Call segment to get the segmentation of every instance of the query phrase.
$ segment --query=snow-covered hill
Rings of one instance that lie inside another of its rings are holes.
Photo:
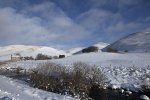
[[[42,46],[35,46],[21,45],[10,45],[8,46],[0,47],[0,60],[8,60],[10,59],[10,55],[12,54],[16,54],[17,53],[21,54],[21,56],[31,56],[35,58],[37,54],[41,53],[49,56],[57,56],[61,54],[66,54],[64,51],[55,49],[50,47]]]
[[[76,47],[78,48],[73,48],[66,51],[66,53],[67,53],[71,55],[75,54],[76,53],[81,51],[84,47]]]
[[[73,48],[67,51],[66,53],[70,54],[71,55],[78,54],[82,54],[81,50],[82,52],[82,48],[83,49],[87,47],[76,47],[78,48]],[[95,46],[99,48],[99,52],[101,52],[102,49],[109,45],[108,43],[100,42],[97,43],[90,46]]]
[[[0,60],[10,60],[10,57],[11,55],[19,53],[22,56],[32,56],[34,59],[37,55],[37,54],[41,53],[49,56],[58,56],[63,54],[64,55],[69,56],[67,55],[72,55],[76,53],[81,51],[81,50],[86,47],[81,47],[73,48],[69,50],[66,51],[54,49],[55,48],[44,46],[38,46],[22,45],[9,45],[7,46],[0,47]],[[96,46],[100,49],[100,50],[108,45],[108,44],[100,42],[96,44],[93,45]]]
[[[115,49],[119,51],[134,52],[150,52],[150,32],[136,32],[138,33],[134,33],[127,36],[123,38],[108,46],[104,49],[102,50],[106,51],[108,49],[106,48],[111,48]]]
[[[92,46],[95,46],[99,48],[100,51],[102,49],[109,45],[108,43],[100,42],[97,43]]]

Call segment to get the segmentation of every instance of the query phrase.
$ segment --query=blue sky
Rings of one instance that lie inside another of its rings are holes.
[[[53,47],[61,49],[65,49],[82,46],[88,46],[95,43],[100,42],[104,42],[111,43],[127,35],[135,32],[139,32],[150,31],[150,0],[0,0],[0,46],[16,44],[37,45],[44,45]]]

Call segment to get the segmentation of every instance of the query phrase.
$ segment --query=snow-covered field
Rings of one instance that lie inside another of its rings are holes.
[[[76,62],[85,62],[91,64],[95,64],[101,68],[103,72],[107,77],[110,83],[118,87],[128,88],[134,90],[135,90],[139,89],[141,85],[146,84],[150,85],[150,54],[148,53],[124,53],[126,54],[112,53],[100,52],[98,53],[92,53],[75,55],[62,59],[53,60],[45,61],[20,61],[6,64],[6,65],[1,67],[5,68],[20,67],[21,67],[25,69],[29,69],[37,67],[39,64],[40,63],[53,62],[65,65],[66,66],[71,67],[69,66]]]
[[[12,78],[3,77],[5,76],[0,76],[0,100],[76,100],[68,96],[64,96],[57,94],[49,92],[48,92],[41,90],[30,87],[21,81],[10,79]]]

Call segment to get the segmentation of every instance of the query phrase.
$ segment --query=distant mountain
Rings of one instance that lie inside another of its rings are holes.
[[[18,53],[22,56],[31,56],[35,58],[37,54],[41,53],[49,56],[58,56],[62,54],[66,54],[64,51],[55,49],[51,47],[41,46],[35,46],[21,45],[10,45],[8,46],[0,47],[0,60],[3,58],[7,60],[11,59],[10,58],[10,54],[11,55]]]
[[[82,49],[86,48],[88,47],[79,47],[77,48],[73,48],[67,51],[66,53],[68,53],[72,55],[78,54],[82,54]],[[109,45],[108,43],[100,42],[97,43],[90,46],[94,46],[98,47],[100,53],[102,51],[100,50]]]
[[[106,51],[111,48],[112,49],[122,52],[150,52],[150,32],[136,32],[138,33],[134,33],[127,36],[117,41],[103,49],[103,51]]]
[[[71,55],[76,53],[82,50],[84,47],[78,47],[76,48],[72,48],[66,51],[66,53],[70,54]]]
[[[0,47],[0,60],[10,60],[11,55],[19,54],[24,57],[28,56],[32,56],[34,59],[37,55],[37,54],[41,53],[45,55],[52,56],[66,55],[67,56],[82,53],[82,51],[81,53],[82,49],[86,48],[85,47],[81,47],[73,48],[67,51],[59,50],[56,49],[51,47],[43,46],[39,46],[23,45],[10,45],[6,46]],[[99,50],[100,52],[102,48],[108,45],[108,44],[100,42],[93,45],[96,46],[100,49]]]
[[[109,45],[108,43],[100,42],[97,43],[92,46],[94,46],[98,47],[100,51],[104,48]]]

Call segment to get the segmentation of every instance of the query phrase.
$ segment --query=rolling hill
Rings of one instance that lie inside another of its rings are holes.
[[[55,49],[50,47],[42,46],[36,46],[22,45],[10,45],[8,46],[0,47],[0,60],[8,60],[10,59],[10,55],[12,55],[18,53],[22,56],[31,56],[35,58],[37,54],[41,53],[49,56],[59,56],[61,54],[66,54],[64,51]]]
[[[82,49],[87,48],[85,47],[76,47],[78,48],[73,48],[67,51],[68,54],[73,55],[78,54],[82,54]],[[94,46],[98,47],[100,53],[101,51],[104,47],[105,47],[109,45],[108,43],[101,42],[97,42],[99,43],[96,43],[90,46]]]
[[[117,41],[103,49],[103,51],[107,51],[109,47],[109,49],[114,49],[121,52],[150,52],[150,32],[136,32],[138,33],[134,33],[127,36]]]

